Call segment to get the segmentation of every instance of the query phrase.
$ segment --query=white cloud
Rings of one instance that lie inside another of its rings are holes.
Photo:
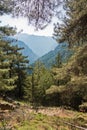
[[[56,18],[54,18],[52,23],[43,30],[41,30],[35,31],[35,28],[33,26],[29,25],[28,26],[28,22],[26,18],[21,18],[23,17],[17,18],[11,18],[13,17],[6,15],[4,15],[0,17],[0,21],[2,21],[2,23],[0,23],[2,25],[8,25],[9,24],[11,26],[15,27],[16,25],[17,31],[19,31],[23,29],[23,33],[31,34],[36,35],[51,36],[52,36],[53,32],[53,23],[58,21],[58,19]]]

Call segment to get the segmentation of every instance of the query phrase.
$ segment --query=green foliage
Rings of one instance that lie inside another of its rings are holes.
[[[1,53],[0,62],[0,84],[1,88],[0,86],[0,91],[4,91],[3,90],[5,91],[10,89],[14,87],[14,85],[15,79],[12,79],[12,77],[9,77],[10,67],[9,69],[10,63],[9,58],[10,58],[8,54],[7,55],[7,51],[4,51],[6,50],[4,49],[9,47],[9,43],[5,42],[1,40],[0,43],[0,55]]]
[[[58,53],[57,57],[56,55],[56,60],[55,67],[59,67],[58,68],[62,67],[62,58],[60,53]]]
[[[64,3],[64,7],[66,15],[63,19],[63,23],[61,24],[59,24],[57,23],[54,28],[54,33],[55,31],[54,35],[57,39],[58,41],[59,39],[59,42],[67,41],[68,42],[70,47],[74,46],[72,45],[78,46],[76,45],[80,45],[86,42],[87,40],[87,21],[86,23],[87,19],[87,1],[85,0],[78,0],[80,1],[74,0],[65,0]]]
[[[16,33],[16,28],[11,27],[8,25],[6,26],[0,26],[0,32],[1,34],[0,35],[4,36],[5,34],[5,36],[8,35],[6,36],[13,35]]]
[[[87,102],[85,102],[80,105],[79,106],[79,110],[82,112],[87,112]]]
[[[86,63],[87,59],[85,58],[87,58],[86,54],[87,56],[87,53],[86,49],[87,51],[86,45],[83,45],[83,47],[78,47],[80,48],[76,49],[76,52],[71,58],[68,62],[68,63],[62,65],[62,68],[54,68],[53,67],[52,72],[54,76],[54,81],[55,85],[53,86],[52,86],[46,90],[46,100],[48,101],[47,104],[50,105],[54,105],[58,106],[60,105],[69,106],[73,108],[78,110],[79,109],[79,105],[82,104],[83,101],[87,102],[87,75],[86,77],[87,73],[87,65]]]
[[[31,76],[30,74],[27,78],[27,87],[25,87],[25,99],[26,99],[31,102],[35,104],[39,104],[38,105],[43,103],[44,101],[46,90],[47,89],[49,88],[52,83],[53,85],[53,77],[50,71],[49,72],[39,60],[35,65],[33,69],[32,67],[32,71]]]
[[[12,46],[12,44],[8,41],[3,39],[1,34],[0,44],[0,57],[1,55],[0,60],[0,92],[3,92],[5,94],[10,91],[13,90],[15,90],[15,92],[13,95],[15,96],[15,93],[17,97],[22,98],[24,93],[24,87],[26,86],[26,82],[25,82],[27,75],[27,68],[28,68],[27,64],[28,62],[27,57],[23,56],[20,52],[21,49],[24,49],[22,48],[18,48],[18,46]],[[10,35],[11,32],[12,34],[12,27],[11,30],[8,27],[7,29]],[[4,31],[3,35],[5,35],[7,32]],[[6,27],[5,28],[6,30]],[[2,32],[2,29],[1,30]],[[14,33],[14,30],[13,31]]]
[[[87,82],[86,71],[87,67],[86,62],[86,53],[87,55],[86,49],[86,45],[84,46],[83,44],[83,47],[78,47],[80,48],[76,49],[75,53],[70,59],[67,63],[64,64],[63,63],[61,68],[52,68],[51,72],[46,69],[43,65],[43,64],[38,61],[33,69],[32,75],[29,76],[27,80],[28,82],[26,90],[26,99],[27,99],[31,102],[35,103],[36,105],[36,106],[40,104],[52,106],[62,106],[60,105],[68,106],[69,108],[71,107],[78,110],[79,109],[79,105],[84,101],[87,101]],[[81,63],[80,61],[81,58]],[[55,85],[52,85],[53,84]]]

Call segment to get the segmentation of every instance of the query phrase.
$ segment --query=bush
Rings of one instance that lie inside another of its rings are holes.
[[[87,102],[84,103],[80,105],[79,106],[80,113],[81,112],[87,112]]]

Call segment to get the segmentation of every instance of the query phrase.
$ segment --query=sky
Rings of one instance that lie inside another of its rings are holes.
[[[36,28],[28,24],[28,22],[27,18],[19,17],[21,18],[13,18],[9,15],[2,15],[4,16],[0,16],[0,21],[2,21],[0,24],[1,25],[11,25],[12,27],[16,27],[17,28],[17,32],[21,32],[19,31],[23,30],[22,33],[26,33],[32,35],[48,36],[52,36],[53,32],[53,28],[54,26],[52,25],[58,21],[58,19],[57,18],[53,18],[52,23],[47,26],[44,30],[40,30],[36,31],[35,29]]]

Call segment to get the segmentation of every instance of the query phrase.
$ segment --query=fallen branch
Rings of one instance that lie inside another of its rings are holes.
[[[63,123],[64,123],[73,127],[83,130],[87,130],[87,128],[81,127],[68,122],[63,121]]]

